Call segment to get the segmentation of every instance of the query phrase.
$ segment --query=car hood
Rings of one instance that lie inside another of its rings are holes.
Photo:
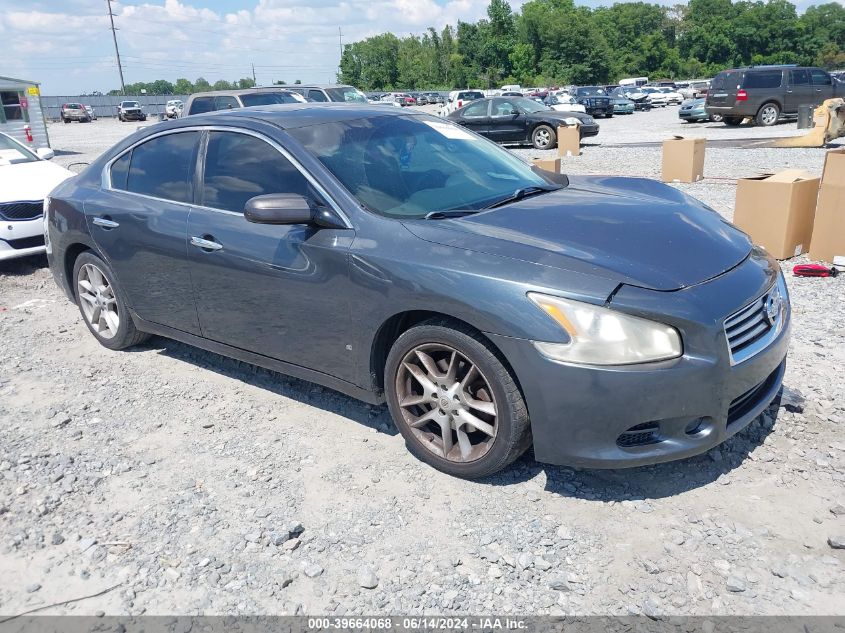
[[[674,188],[649,179],[599,176],[572,176],[568,187],[475,215],[454,219],[413,221],[405,224],[417,237],[432,242],[531,262],[546,266],[597,276],[618,282],[661,291],[675,290],[701,283],[733,268],[749,255],[752,245],[748,237],[713,211]]]
[[[35,201],[44,199],[57,185],[75,174],[60,166],[46,161],[40,160],[27,163],[17,163],[6,165],[0,165],[0,202],[27,201]]]

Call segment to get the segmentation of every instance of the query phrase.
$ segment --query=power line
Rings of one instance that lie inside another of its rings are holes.
[[[112,11],[111,0],[106,0],[108,9],[108,13],[110,20],[111,29],[112,33],[118,67],[120,76],[121,86],[121,92],[125,95],[125,85],[123,72],[116,35],[116,31],[113,19],[115,15]]]

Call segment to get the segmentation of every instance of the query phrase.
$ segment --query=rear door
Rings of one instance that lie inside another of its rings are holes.
[[[789,76],[789,82],[787,86],[784,108],[785,113],[797,113],[799,106],[813,104],[814,92],[811,82],[811,77],[810,72],[806,69],[791,69],[788,74]]]
[[[784,71],[780,68],[770,70],[758,70],[746,72],[742,87],[747,92],[748,111],[756,113],[763,104],[770,102],[776,102],[783,110],[786,90],[784,83]]]
[[[199,326],[186,254],[186,232],[193,194],[193,179],[200,136],[197,131],[170,132],[153,138],[124,153],[110,165],[108,183],[85,200],[84,209],[91,235],[115,272],[131,308],[143,319],[194,334],[199,334]]]
[[[813,98],[812,105],[819,105],[825,100],[834,97],[833,80],[830,74],[818,68],[809,69],[813,93],[812,94]]]
[[[742,84],[744,71],[738,70],[731,70],[722,72],[716,75],[712,82],[706,98],[706,105],[716,107],[733,107],[736,103],[736,99],[737,93]]]

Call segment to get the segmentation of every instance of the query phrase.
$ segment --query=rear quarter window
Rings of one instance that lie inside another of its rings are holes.
[[[746,74],[743,88],[748,89],[765,89],[780,88],[782,81],[782,71],[778,70],[776,71],[750,72]]]
[[[192,102],[188,114],[199,114],[214,111],[214,97],[198,97]]]

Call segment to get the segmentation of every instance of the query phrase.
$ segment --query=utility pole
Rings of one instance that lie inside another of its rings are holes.
[[[339,39],[339,49],[341,58],[342,58],[343,52],[343,46],[342,39],[343,37],[341,28],[339,25],[338,29]]]
[[[119,71],[121,83],[121,93],[125,96],[125,85],[122,67],[116,35],[116,30],[113,18],[115,14],[112,11],[111,0],[107,0],[108,11],[111,27],[116,55],[117,63]]]
[[[257,82],[256,78],[255,69],[254,63],[252,63],[252,72],[254,84],[254,86],[257,86]]]

